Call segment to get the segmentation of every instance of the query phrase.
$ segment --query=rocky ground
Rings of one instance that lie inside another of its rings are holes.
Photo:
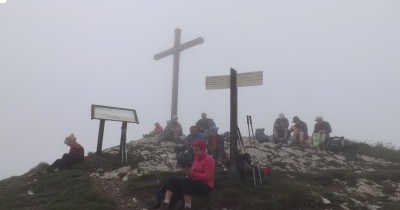
[[[330,186],[336,196],[342,198],[340,206],[343,209],[382,209],[383,204],[388,201],[400,201],[400,183],[384,175],[380,178],[378,174],[384,174],[389,170],[395,168],[400,168],[400,164],[362,155],[352,156],[351,159],[346,158],[345,154],[337,154],[330,152],[322,151],[312,148],[291,147],[270,142],[252,145],[245,139],[244,142],[244,149],[254,158],[254,162],[258,164],[262,167],[271,166],[273,171],[300,172],[314,174],[332,170],[345,170],[350,171],[355,174],[354,183],[350,184],[346,177],[334,179]],[[176,158],[175,147],[183,144],[182,143],[170,142],[160,142],[155,138],[146,138],[129,142],[128,147],[129,153],[141,158],[141,160],[135,167],[127,166],[110,171],[98,169],[90,174],[93,180],[100,185],[99,189],[119,204],[121,210],[130,209],[145,209],[146,205],[134,197],[124,195],[122,185],[132,176],[143,176],[141,175],[163,172],[173,172],[179,170],[176,166]],[[104,151],[106,153],[118,153],[118,146]],[[321,197],[323,203],[337,202]],[[229,144],[225,148],[227,155],[229,152]],[[361,176],[366,173],[374,175],[365,177]],[[295,183],[297,177],[291,177]]]

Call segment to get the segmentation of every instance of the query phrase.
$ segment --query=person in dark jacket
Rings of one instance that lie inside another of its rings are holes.
[[[216,125],[213,119],[207,117],[207,114],[203,112],[202,114],[201,112],[201,119],[200,119],[196,122],[196,126],[198,127],[200,133],[201,133],[206,136],[208,136],[210,128],[212,127],[216,127]]]
[[[285,117],[284,113],[280,113],[278,118],[275,121],[273,127],[273,134],[274,140],[279,140],[283,141],[288,139],[289,135],[289,122],[287,118]]]
[[[296,145],[305,146],[308,144],[308,137],[309,139],[308,133],[308,129],[307,125],[303,120],[302,122],[298,116],[294,116],[292,122],[295,124],[291,127],[290,131],[293,132],[292,139],[292,144]]]
[[[332,131],[330,124],[326,121],[323,120],[322,116],[317,116],[315,120],[316,122],[313,133],[319,133],[320,137],[320,143],[322,147],[325,147],[329,138],[329,135]]]
[[[52,171],[63,170],[69,168],[74,165],[81,163],[84,161],[84,149],[78,142],[77,144],[76,138],[74,134],[70,134],[72,135],[67,136],[64,141],[65,144],[70,147],[69,153],[67,153],[63,154],[62,158],[57,160],[47,169],[50,173]]]

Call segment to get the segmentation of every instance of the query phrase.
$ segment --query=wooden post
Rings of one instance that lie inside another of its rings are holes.
[[[199,37],[195,39],[182,44],[180,43],[181,39],[181,29],[177,28],[175,30],[174,46],[171,48],[155,55],[154,56],[154,60],[158,60],[167,56],[172,55],[173,57],[173,71],[172,92],[171,113],[171,119],[173,115],[177,115],[178,109],[178,97],[179,75],[179,68],[180,52],[188,48],[204,43],[204,39],[201,37]]]
[[[238,150],[237,145],[238,137],[237,128],[238,130],[237,117],[237,100],[238,102],[237,93],[237,71],[232,68],[231,67],[230,84],[230,118],[231,122],[230,123],[230,173],[233,178],[237,177],[237,160]]]
[[[120,153],[121,161],[122,163],[126,163],[127,162],[126,145],[126,134],[127,126],[127,122],[123,122],[122,124],[121,131],[121,136],[120,149]]]
[[[180,55],[180,51],[178,51],[174,54],[173,59],[173,74],[172,95],[171,114],[171,120],[173,116],[177,116],[178,104],[178,97],[179,77],[179,65]],[[176,30],[175,28],[175,33],[174,48],[178,48],[180,44],[181,36],[181,29],[177,28]]]
[[[104,130],[105,121],[103,118],[101,121],[100,119],[99,132],[98,137],[98,141],[96,153],[98,155],[100,155],[102,151],[103,138]]]
[[[238,145],[239,137],[239,133],[237,121],[238,109],[238,87],[251,86],[258,85],[262,85],[263,77],[263,73],[262,71],[237,74],[237,71],[232,68],[231,69],[230,75],[212,76],[206,77],[206,90],[219,89],[230,89],[230,152],[230,173],[233,178],[238,177],[237,167]]]

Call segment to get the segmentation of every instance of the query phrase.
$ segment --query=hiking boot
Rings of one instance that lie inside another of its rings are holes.
[[[175,210],[183,210],[184,208],[184,201],[182,200],[180,200],[175,204],[174,209]]]
[[[170,210],[170,204],[168,204],[164,202],[163,203],[162,201],[160,210]]]
[[[150,208],[148,209],[152,209],[151,210],[160,208],[160,207],[162,203],[162,201],[158,200],[156,201],[155,201],[151,203],[150,203],[148,207]]]

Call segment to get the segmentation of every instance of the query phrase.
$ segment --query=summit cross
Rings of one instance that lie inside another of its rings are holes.
[[[175,28],[175,33],[174,46],[171,48],[155,55],[154,56],[154,60],[158,60],[167,56],[172,55],[173,57],[173,71],[172,92],[171,119],[173,115],[177,115],[178,97],[179,74],[179,68],[180,52],[191,47],[204,43],[204,39],[201,37],[199,37],[190,41],[181,44],[181,29],[177,28],[176,30]]]

